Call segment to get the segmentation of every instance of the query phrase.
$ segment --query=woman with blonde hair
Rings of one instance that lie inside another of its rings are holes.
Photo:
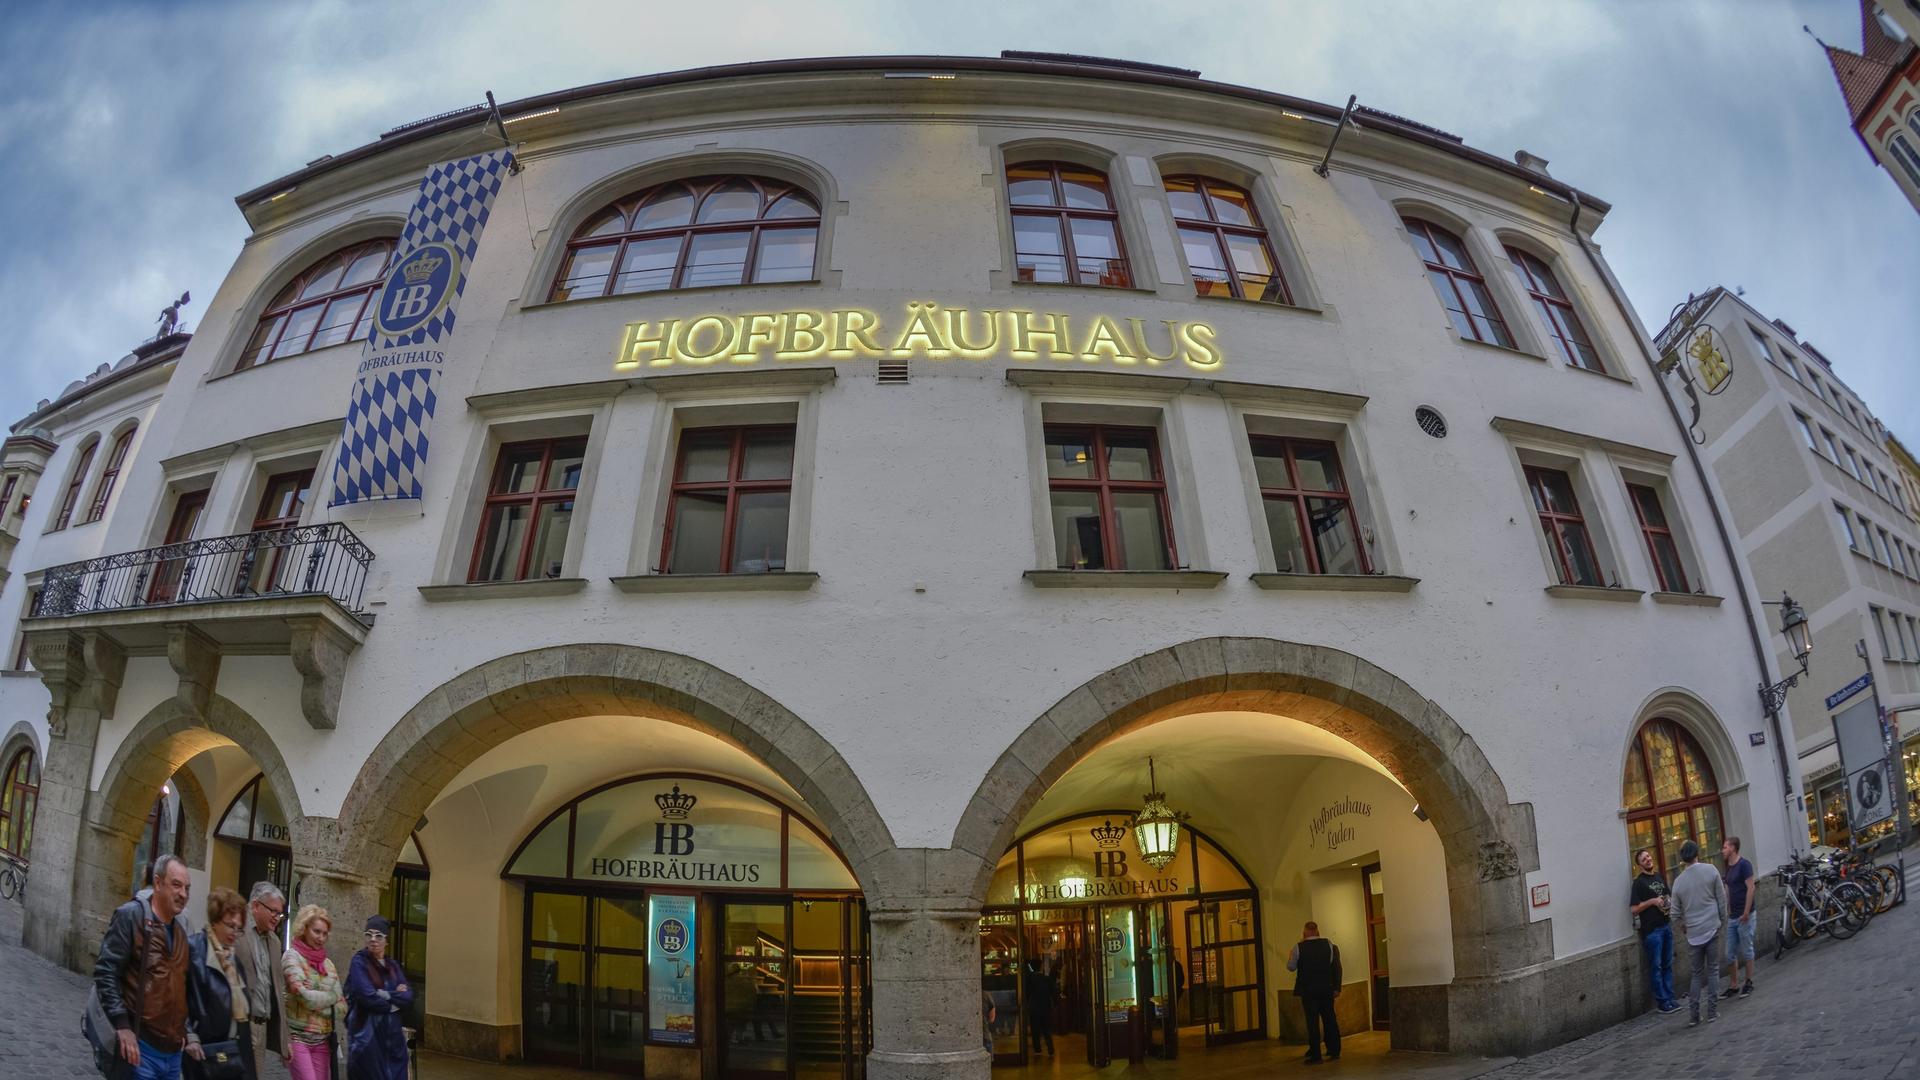
[[[325,908],[310,904],[300,909],[292,925],[293,941],[283,957],[282,967],[287,990],[285,1011],[288,1031],[289,1071],[293,1080],[333,1080],[335,1051],[335,1013],[343,999],[343,988],[337,971],[326,955],[325,946],[331,931],[331,918]]]

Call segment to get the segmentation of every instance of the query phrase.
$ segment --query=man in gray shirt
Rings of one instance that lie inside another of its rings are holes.
[[[1682,843],[1679,854],[1685,866],[1672,884],[1669,895],[1671,920],[1679,935],[1685,940],[1691,964],[1689,988],[1689,1028],[1700,1024],[1701,990],[1706,986],[1707,1022],[1718,1019],[1720,951],[1719,942],[1728,914],[1727,894],[1721,876],[1713,867],[1699,862],[1699,846],[1694,840]]]

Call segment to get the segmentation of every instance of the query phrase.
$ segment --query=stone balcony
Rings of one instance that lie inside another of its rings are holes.
[[[180,679],[179,698],[195,714],[203,714],[213,693],[222,657],[229,655],[286,655],[302,677],[302,709],[314,728],[335,728],[346,658],[365,641],[374,620],[362,610],[363,587],[374,554],[342,523],[330,523],[187,541],[51,567],[44,572],[33,614],[23,622],[32,663],[53,696],[50,720],[56,728],[70,698],[91,681],[106,678],[115,684],[127,655],[165,655]]]

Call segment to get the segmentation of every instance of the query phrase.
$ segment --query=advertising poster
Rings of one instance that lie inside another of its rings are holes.
[[[691,1046],[696,1043],[695,1020],[696,1010],[695,897],[656,894],[649,897],[648,986],[648,1041]]]

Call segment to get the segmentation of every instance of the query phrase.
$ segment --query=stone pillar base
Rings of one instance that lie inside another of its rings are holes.
[[[867,1056],[867,1076],[873,1080],[987,1080],[991,1072],[991,1055],[983,1048],[970,1050],[947,1052],[904,1052],[875,1050]]]
[[[1592,1033],[1642,1013],[1650,1006],[1647,978],[1638,938],[1630,938],[1572,957],[1505,975],[1458,979],[1447,985],[1391,988],[1392,1048],[1485,1056],[1525,1056]]]

